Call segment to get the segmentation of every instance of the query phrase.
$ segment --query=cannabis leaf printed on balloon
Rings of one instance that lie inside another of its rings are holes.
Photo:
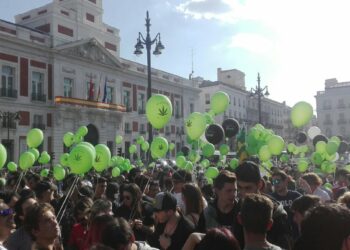
[[[81,155],[79,154],[77,154],[74,156],[76,161],[80,161],[81,159]]]
[[[100,160],[101,160],[99,155],[97,155],[95,161],[96,162],[100,162]]]
[[[192,125],[192,122],[193,121],[189,120],[186,122],[186,125],[189,129]]]
[[[168,113],[168,111],[163,105],[162,108],[158,110],[159,112],[158,116],[159,115],[162,116],[166,116]]]
[[[163,145],[159,145],[158,149],[159,147],[159,150],[163,150],[164,146]]]

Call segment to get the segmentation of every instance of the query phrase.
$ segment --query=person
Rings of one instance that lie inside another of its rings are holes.
[[[9,250],[30,250],[31,248],[32,242],[32,238],[23,225],[26,214],[30,207],[37,203],[34,192],[33,194],[32,192],[32,196],[27,196],[21,197],[15,205],[15,221],[17,225],[17,230],[11,234],[5,243],[6,248]]]
[[[108,223],[112,221],[113,220],[113,216],[109,214],[104,214],[94,217],[89,226],[89,230],[83,245],[83,250],[89,250],[91,246],[101,243],[102,235],[102,234]]]
[[[154,220],[152,219],[153,211],[148,209],[147,202],[142,202],[142,194],[140,188],[134,183],[123,186],[123,194],[122,205],[116,210],[115,214],[117,217],[121,217],[125,219],[130,222],[135,234],[136,240],[145,240],[149,235],[153,233]]]
[[[145,242],[135,241],[132,229],[125,219],[121,218],[113,218],[110,223],[107,224],[102,233],[101,242],[104,246],[109,247],[109,249],[115,249],[136,250],[157,250],[151,247]]]
[[[304,190],[306,194],[310,194],[314,195],[319,196],[321,200],[323,203],[327,202],[331,200],[331,198],[327,192],[321,189],[322,181],[322,179],[315,173],[306,173],[300,178],[299,179],[299,186]]]
[[[50,204],[46,203],[37,203],[30,207],[25,217],[24,225],[26,229],[32,237],[34,241],[32,245],[32,249],[45,249],[49,250],[58,249],[63,249],[58,238],[60,234],[60,230],[59,225],[56,219],[55,212],[54,208]]]
[[[346,169],[337,169],[335,175],[335,184],[332,189],[335,200],[337,200],[340,196],[344,194],[345,192],[350,191],[350,171]]]
[[[305,195],[296,199],[292,204],[291,209],[293,213],[293,221],[297,224],[298,228],[299,233],[300,229],[301,223],[304,218],[307,211],[312,208],[320,205],[321,201],[319,197],[314,195]]]
[[[36,186],[40,181],[40,176],[38,174],[34,173],[27,174],[27,177],[25,178],[26,182],[26,185],[29,189],[34,191],[36,187]]]
[[[157,194],[161,191],[160,188],[160,186],[158,181],[152,180],[151,182],[150,180],[148,191],[147,193],[148,197],[152,198],[154,199]]]
[[[119,203],[119,187],[118,183],[114,182],[110,182],[107,184],[106,193],[106,197],[112,204],[112,208],[113,214],[115,214],[117,209],[118,208],[120,204]]]
[[[285,249],[290,249],[292,244],[292,233],[289,226],[288,221],[288,215],[281,204],[273,198],[265,194],[264,195],[273,202],[273,220],[274,222],[271,228],[267,234],[267,240],[273,244]],[[248,194],[261,194],[260,191],[263,185],[261,179],[260,171],[258,166],[255,162],[249,161],[245,161],[237,167],[235,171],[237,178],[237,183],[240,200],[240,205]],[[244,240],[241,236],[242,233],[234,236],[241,242],[241,248],[244,244]],[[242,228],[239,230],[242,232]]]
[[[293,250],[345,250],[350,249],[350,210],[339,204],[323,204],[310,210],[301,224],[301,236],[296,242]]]
[[[6,248],[3,244],[7,239],[10,235],[12,230],[15,229],[16,226],[14,220],[14,212],[7,204],[2,201],[0,201],[0,250],[6,250]]]
[[[68,243],[68,249],[79,249],[79,250],[83,249],[88,229],[88,222],[90,210],[93,204],[93,200],[87,197],[84,197],[79,199],[74,208],[74,214],[76,222],[77,223],[73,225]]]
[[[278,170],[272,173],[272,183],[274,190],[274,192],[270,194],[273,198],[282,204],[285,211],[287,212],[288,216],[288,221],[290,226],[293,233],[294,238],[297,238],[298,234],[298,227],[293,221],[293,214],[291,210],[291,206],[294,200],[300,197],[301,195],[298,191],[288,190],[288,185],[289,179],[287,174],[283,171]]]
[[[99,200],[95,200],[90,210],[90,216],[89,220],[91,221],[95,218],[94,217],[105,214],[112,215],[113,215],[112,208],[112,204],[109,200],[105,199],[97,199]]]
[[[341,195],[338,199],[337,203],[341,204],[348,208],[349,210],[350,208],[350,192],[348,191],[349,192],[345,192],[342,196]]]
[[[53,184],[47,181],[40,181],[40,182],[36,184],[35,188],[34,192],[35,190],[36,197],[39,203],[51,203],[54,199],[54,193],[57,189],[57,187]]]
[[[179,170],[173,174],[172,178],[173,184],[173,193],[176,198],[178,207],[180,208],[182,212],[184,212],[185,206],[185,205],[182,199],[182,188],[185,183],[189,183],[192,182],[192,177],[190,173],[184,170],[180,170],[182,169]]]
[[[193,225],[196,229],[198,222],[199,218],[204,208],[204,203],[202,195],[200,190],[199,187],[192,183],[186,183],[182,188],[183,201],[185,205],[185,213],[184,211],[185,216]]]
[[[16,203],[19,199],[20,197],[18,193],[11,191],[7,191],[3,192],[0,192],[0,199],[1,199],[13,210]]]
[[[183,250],[210,250],[214,249],[227,250],[240,250],[239,242],[236,239],[230,230],[224,227],[218,228],[212,228],[208,230],[206,234],[198,233],[192,233],[184,245]]]
[[[105,194],[107,186],[107,179],[103,177],[98,177],[96,183],[95,191],[94,200],[99,200],[97,199],[105,198]]]
[[[178,250],[182,248],[188,237],[194,230],[193,225],[188,221],[185,218],[177,209],[177,201],[174,195],[168,192],[161,192],[156,195],[154,204],[155,218],[157,222],[154,233],[150,237],[148,243],[153,247],[170,250]]]
[[[271,229],[273,222],[272,218],[273,206],[274,206],[271,200],[265,196],[259,194],[255,194],[247,194],[244,199],[242,204],[241,211],[238,217],[239,221],[243,225],[245,245],[244,250],[281,250],[281,248],[267,241],[267,232]]]

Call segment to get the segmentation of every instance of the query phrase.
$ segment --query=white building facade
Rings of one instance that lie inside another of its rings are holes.
[[[119,30],[102,22],[102,0],[54,0],[52,3],[16,16],[16,24],[0,20],[0,67],[1,73],[0,112],[13,114],[19,112],[21,118],[17,125],[13,120],[1,119],[0,138],[9,148],[9,159],[17,161],[20,153],[26,150],[25,135],[32,127],[44,129],[45,139],[41,149],[58,156],[65,151],[62,140],[64,133],[68,131],[74,132],[82,125],[88,125],[89,133],[85,139],[95,144],[106,143],[114,154],[122,152],[128,155],[128,149],[140,134],[147,138],[147,121],[145,115],[145,106],[147,98],[147,66],[121,58]],[[177,148],[169,155],[174,157],[185,141],[183,130],[183,118],[196,109],[200,90],[194,86],[193,82],[179,76],[152,68],[152,92],[167,95],[174,106],[173,117],[167,127],[155,133],[164,134]],[[115,145],[114,139],[116,135],[124,135],[123,145]]]

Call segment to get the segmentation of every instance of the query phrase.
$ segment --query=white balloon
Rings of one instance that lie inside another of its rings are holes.
[[[309,137],[311,140],[316,136],[320,134],[321,134],[321,132],[320,128],[316,127],[317,126],[314,126],[310,127],[307,133]]]

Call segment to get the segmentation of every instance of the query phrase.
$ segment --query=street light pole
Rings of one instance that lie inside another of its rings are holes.
[[[12,143],[10,140],[10,124],[13,119],[16,123],[17,122],[21,119],[20,116],[19,112],[12,113],[8,111],[6,112],[1,112],[0,110],[0,120],[3,119],[5,120],[5,123],[7,127],[7,133],[6,148],[7,150],[10,154],[12,157]]]
[[[266,86],[263,88],[261,88],[260,81],[260,76],[259,72],[258,75],[257,80],[258,84],[256,87],[251,89],[250,93],[250,97],[258,96],[258,121],[261,125],[262,124],[262,120],[261,103],[261,98],[265,96],[268,96],[269,94],[268,90],[268,86]],[[264,92],[265,90],[265,94]]]
[[[139,31],[139,34],[135,48],[134,54],[138,56],[142,54],[142,49],[144,48],[143,44],[144,45],[146,46],[147,56],[147,72],[148,76],[147,77],[148,81],[147,92],[147,99],[148,101],[151,97],[152,93],[151,70],[151,49],[153,44],[155,43],[156,45],[155,49],[153,53],[153,54],[157,56],[161,54],[161,51],[165,48],[161,42],[160,32],[159,34],[158,32],[156,36],[153,40],[150,35],[150,27],[151,25],[149,16],[149,12],[147,10],[146,17],[146,39]],[[148,125],[148,134],[149,132],[148,142],[151,143],[153,139],[153,129],[150,123]]]

